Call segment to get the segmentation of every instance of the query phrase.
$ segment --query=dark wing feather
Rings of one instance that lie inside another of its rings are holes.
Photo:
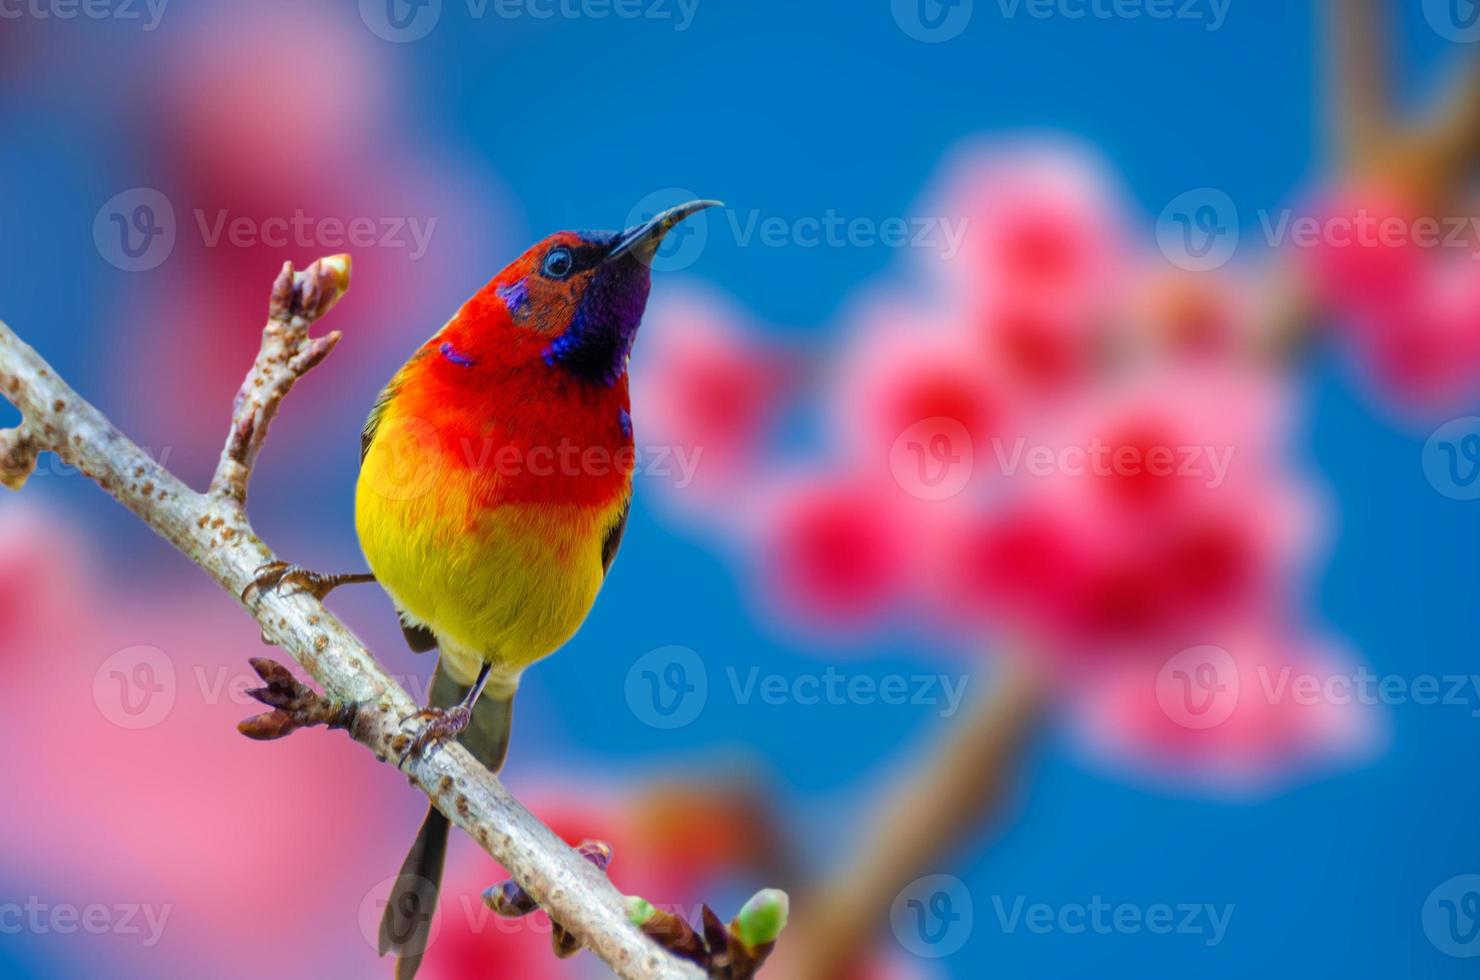
[[[415,354],[411,358],[387,385],[378,396],[362,430],[360,460],[362,464],[377,435],[386,410],[399,392],[407,369],[427,355],[428,349],[424,347]]]
[[[409,625],[403,622],[402,627],[403,634],[411,650],[415,653],[424,653],[437,648],[438,640],[431,631],[423,627]]]
[[[609,570],[622,541],[629,520],[631,508],[631,503],[629,499],[619,518],[608,531],[603,541],[602,548],[602,561],[604,573]]]
[[[378,396],[362,430],[360,444],[360,461],[362,465],[376,437],[386,409],[399,390],[399,384],[393,380]]]

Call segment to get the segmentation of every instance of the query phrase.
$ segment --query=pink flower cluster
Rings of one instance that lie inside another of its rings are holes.
[[[1436,217],[1389,186],[1357,185],[1333,193],[1316,207],[1320,227],[1326,229],[1304,263],[1320,306],[1333,312],[1333,325],[1366,374],[1403,409],[1431,415],[1467,406],[1480,391],[1480,235],[1472,217]]]
[[[952,256],[931,252],[892,282],[864,290],[848,307],[839,345],[818,362],[813,392],[776,367],[787,360],[728,309],[693,296],[667,305],[659,295],[637,380],[646,438],[708,454],[685,504],[733,535],[771,609],[818,634],[859,638],[901,619],[923,624],[944,644],[1000,645],[1041,658],[1093,742],[1122,760],[1249,785],[1286,770],[1289,762],[1357,744],[1363,726],[1350,712],[1267,697],[1257,678],[1279,672],[1340,669],[1300,621],[1301,577],[1321,536],[1322,508],[1291,454],[1291,374],[1261,351],[1261,299],[1239,271],[1185,274],[1136,241],[1114,185],[1092,156],[1075,148],[1034,144],[967,151],[948,166],[929,213],[966,221],[964,245]],[[800,406],[823,422],[816,438],[782,438],[775,423]],[[1179,696],[1195,707],[1230,687],[1240,692],[1214,725],[1177,707]],[[653,405],[680,406],[691,391],[710,392],[723,406],[706,412],[651,411]],[[1177,670],[1174,658],[1202,647],[1215,651],[1207,668]]]

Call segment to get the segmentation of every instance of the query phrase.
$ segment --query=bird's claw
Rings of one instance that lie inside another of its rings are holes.
[[[243,602],[251,601],[251,597],[268,592],[276,592],[287,586],[294,590],[289,594],[306,593],[321,601],[338,585],[341,577],[316,573],[300,566],[281,561],[276,561],[265,564],[256,570],[256,577],[243,591],[241,597]]]
[[[469,727],[473,708],[461,704],[449,709],[431,708],[420,711],[402,720],[404,724],[410,722],[422,722],[425,726],[413,740],[406,751],[406,758],[423,758],[443,743],[455,739]]]

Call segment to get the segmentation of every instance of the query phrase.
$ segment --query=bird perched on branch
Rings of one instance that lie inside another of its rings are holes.
[[[494,772],[501,768],[509,742],[513,699],[522,671],[569,641],[590,611],[621,540],[629,512],[635,457],[626,366],[650,290],[650,264],[665,235],[687,217],[718,202],[698,201],[676,207],[620,234],[559,232],[527,251],[463,305],[456,315],[401,368],[380,396],[363,431],[355,525],[371,574],[323,575],[278,562],[263,569],[253,588],[295,587],[322,597],[343,584],[377,582],[391,595],[413,650],[441,650],[421,733],[409,751],[415,755],[454,737]],[[432,808],[391,892],[381,927],[380,953],[398,952],[398,980],[414,977],[427,945],[448,836],[448,819]]]

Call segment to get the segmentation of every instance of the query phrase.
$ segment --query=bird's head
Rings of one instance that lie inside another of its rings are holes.
[[[649,295],[651,264],[665,236],[684,219],[719,202],[695,201],[668,210],[624,232],[558,232],[532,247],[495,278],[483,295],[506,310],[524,350],[536,351],[546,364],[590,383],[610,385],[622,376]]]

